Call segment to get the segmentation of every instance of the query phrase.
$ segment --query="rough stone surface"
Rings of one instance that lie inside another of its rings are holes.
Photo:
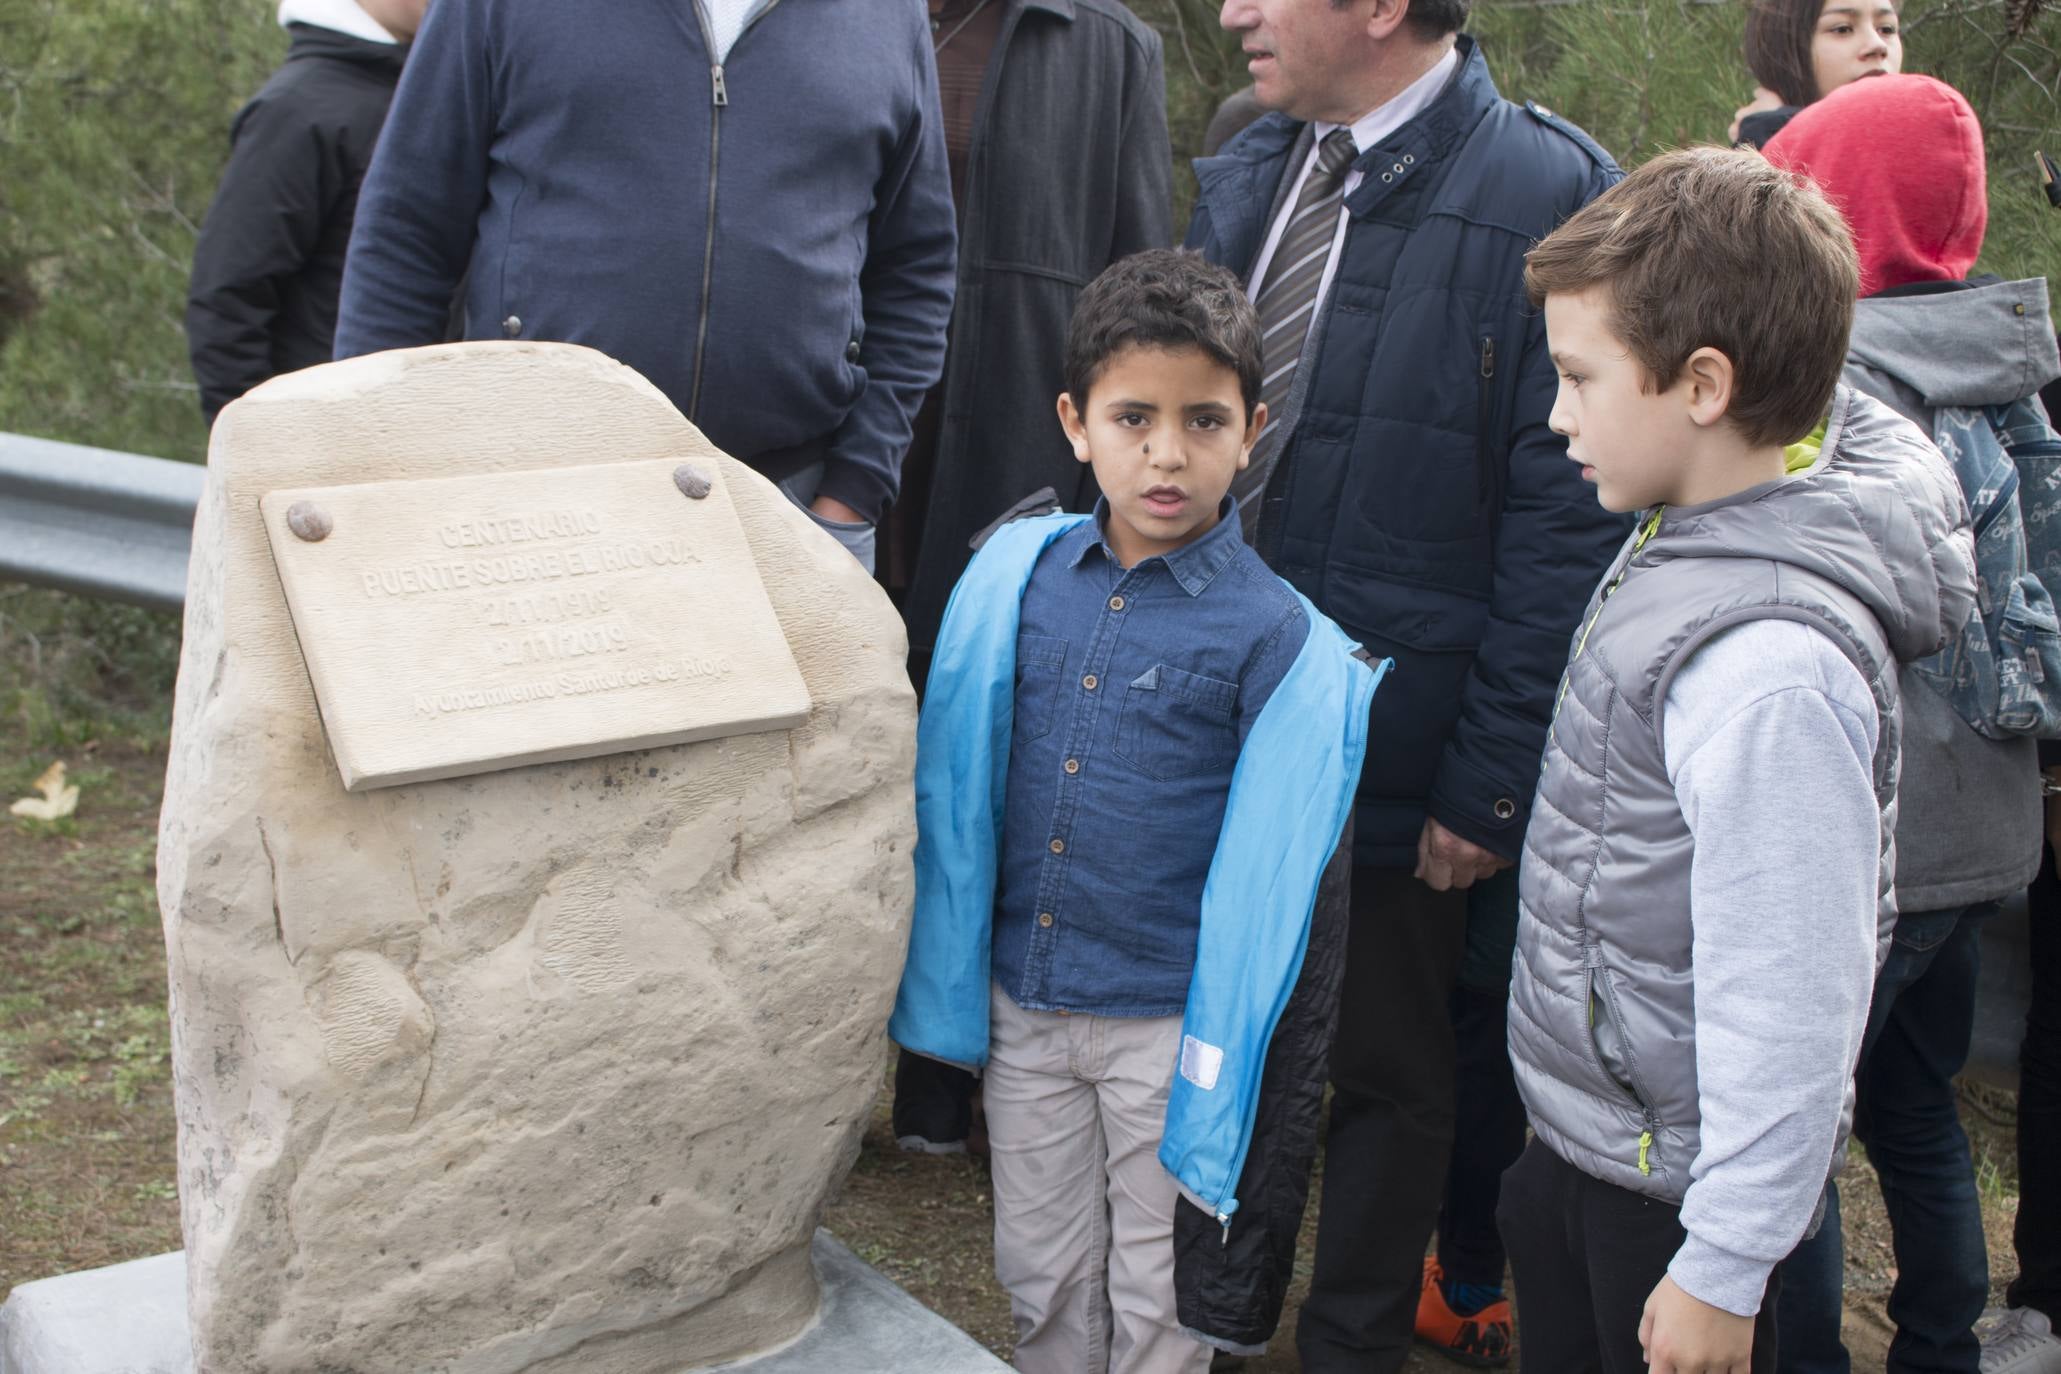
[[[185,1318],[183,1253],[22,1285],[0,1309],[0,1374],[194,1374]],[[772,1351],[715,1367],[724,1374],[1006,1374],[1008,1366],[869,1266],[826,1232],[817,1230],[812,1250],[813,1266],[823,1289],[818,1318],[791,1342]]]
[[[634,1374],[714,1363],[791,1338],[815,1311],[808,1242],[825,1195],[848,1167],[875,1090],[912,896],[914,706],[898,619],[870,578],[772,486],[715,450],[641,378],[594,352],[560,345],[480,343],[365,357],[276,379],[227,409],[213,432],[209,481],[196,524],[158,867],[170,971],[182,1210],[195,1360],[211,1374],[296,1370],[364,1374]],[[274,489],[666,458],[719,470],[814,705],[803,727],[364,792],[342,791],[261,526],[258,498]]]

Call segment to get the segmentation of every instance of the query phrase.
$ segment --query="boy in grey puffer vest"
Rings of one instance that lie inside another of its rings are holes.
[[[1505,1177],[1499,1217],[1517,1281],[1525,1368],[1684,1371],[1773,1368],[1773,1269],[1811,1226],[1824,1183],[1843,1154],[1851,1077],[1876,966],[1893,927],[1899,664],[1936,652],[1968,616],[1975,582],[1965,506],[1950,468],[1914,426],[1838,383],[1858,279],[1846,226],[1819,193],[1751,153],[1702,148],[1657,157],[1543,241],[1530,257],[1526,287],[1543,308],[1561,387],[1550,419],[1608,509],[1644,513],[1585,614],[1563,682],[1526,844],[1509,1021],[1511,1056],[1537,1139]]]

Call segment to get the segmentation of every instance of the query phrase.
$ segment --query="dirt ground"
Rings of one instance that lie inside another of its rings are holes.
[[[51,824],[0,816],[0,1295],[17,1282],[167,1251],[179,1247],[162,946],[154,892],[154,835],[164,763],[162,748],[112,741],[82,745],[65,758],[82,794],[74,817]],[[1006,1299],[993,1280],[990,1246],[991,1211],[984,1163],[974,1158],[907,1155],[893,1146],[884,1093],[853,1172],[824,1222],[867,1261],[1004,1356],[1012,1342]],[[1844,1192],[1848,1247],[1846,1331],[1856,1370],[1880,1369],[1888,1334],[1881,1303],[1895,1274],[1880,1197],[1864,1160],[1856,1154]],[[2009,1096],[1970,1091],[1963,1099],[1984,1200],[1996,1287],[2009,1278],[2009,1231],[2017,1194]],[[26,794],[50,758],[24,756],[10,727],[0,723],[0,806]],[[1276,1340],[1274,1350],[1246,1365],[1255,1374],[1297,1369],[1290,1340]],[[1292,1331],[1317,1217],[1312,1206],[1284,1331]],[[1408,1366],[1414,1372],[1457,1368],[1421,1351]]]
[[[965,1156],[922,1156],[902,1152],[894,1145],[884,1093],[852,1174],[825,1216],[825,1224],[883,1272],[1006,1358],[1011,1338],[1007,1299],[993,1278],[991,1259],[992,1212],[984,1163]],[[1895,1275],[1887,1220],[1872,1170],[1857,1149],[1842,1183],[1843,1218],[1847,1242],[1846,1304],[1843,1331],[1855,1372],[1882,1370],[1892,1328],[1882,1308]],[[1964,1099],[1962,1115],[1971,1135],[1992,1261],[1992,1302],[1999,1303],[2011,1273],[2010,1227],[2016,1204],[2014,1137],[1994,1119],[2002,1103]],[[1281,1332],[1266,1355],[1246,1363],[1250,1374],[1282,1374],[1300,1369],[1291,1347],[1295,1316],[1307,1288],[1318,1211],[1313,1190]],[[1412,1374],[1451,1374],[1463,1367],[1420,1349],[1405,1367]]]
[[[66,760],[81,797],[75,817],[55,823],[30,822],[3,814],[51,759],[22,757],[0,733],[0,1290],[29,1279],[158,1253],[179,1246],[163,949],[154,888],[155,829],[164,762],[161,751],[112,745],[76,750]]]

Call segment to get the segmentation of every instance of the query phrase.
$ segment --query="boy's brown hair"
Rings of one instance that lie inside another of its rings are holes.
[[[1535,307],[1548,296],[1602,288],[1610,301],[1611,329],[1659,390],[1672,386],[1691,353],[1706,345],[1725,354],[1735,367],[1735,394],[1726,416],[1751,444],[1789,443],[1810,432],[1825,414],[1844,362],[1858,289],[1857,257],[1845,221],[1814,185],[1751,152],[1702,147],[1667,153],[1648,161],[1538,244],[1528,256],[1524,284]]]

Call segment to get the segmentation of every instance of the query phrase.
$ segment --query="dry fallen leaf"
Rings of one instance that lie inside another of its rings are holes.
[[[79,786],[65,784],[66,764],[57,760],[32,785],[44,795],[40,798],[26,797],[15,801],[9,810],[12,815],[47,821],[54,821],[71,815],[76,807],[79,795]]]

